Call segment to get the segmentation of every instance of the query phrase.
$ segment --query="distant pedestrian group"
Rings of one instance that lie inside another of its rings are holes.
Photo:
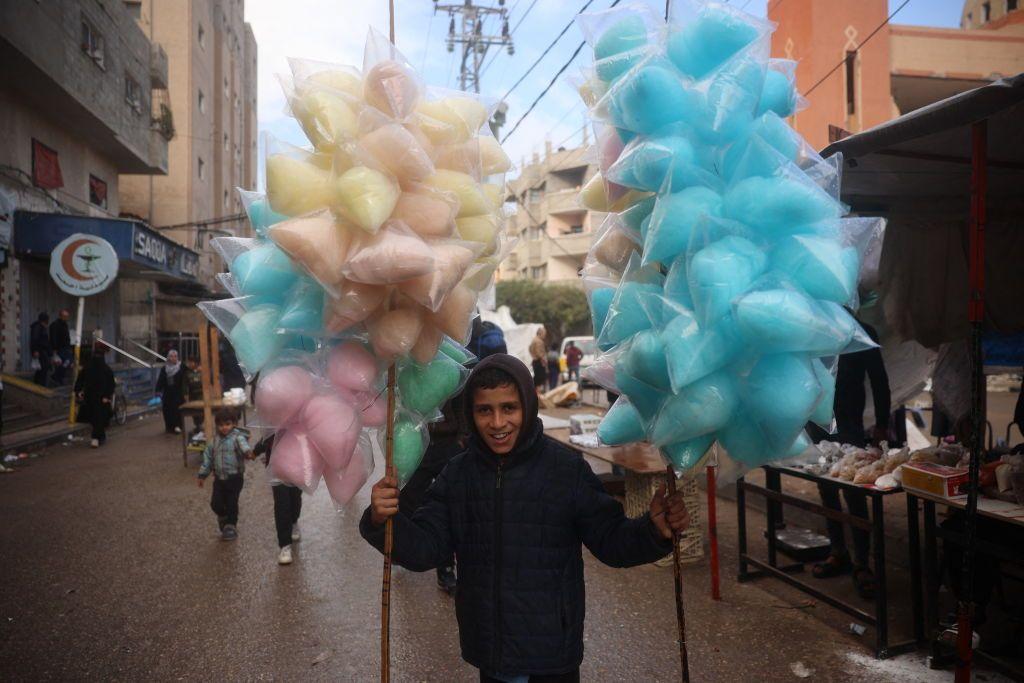
[[[33,381],[44,388],[49,385],[51,370],[53,385],[58,386],[63,385],[74,359],[70,329],[68,323],[70,315],[69,310],[63,309],[58,313],[58,318],[51,323],[47,312],[40,312],[37,319],[30,327],[30,341],[31,367],[34,372]]]

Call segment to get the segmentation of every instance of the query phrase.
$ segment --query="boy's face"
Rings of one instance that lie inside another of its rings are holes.
[[[217,430],[221,436],[227,436],[232,430],[235,426],[234,422],[229,421],[227,422],[217,424]]]
[[[478,433],[492,452],[501,456],[511,452],[517,440],[523,420],[523,408],[516,386],[512,384],[506,384],[490,389],[479,388],[473,394],[473,418]]]

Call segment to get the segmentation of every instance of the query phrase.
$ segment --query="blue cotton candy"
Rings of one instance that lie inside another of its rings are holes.
[[[820,359],[812,359],[812,366],[817,380],[822,389],[821,399],[811,415],[809,420],[825,428],[829,428],[833,421],[833,414],[836,380],[831,371],[824,365]]]
[[[644,439],[645,431],[640,414],[628,399],[620,398],[611,406],[599,425],[597,431],[598,436],[602,443],[613,446],[636,442]]]
[[[590,300],[591,314],[593,322],[595,338],[600,337],[604,325],[608,315],[609,309],[616,292],[615,288],[609,287],[605,287],[593,290],[590,294]]]
[[[785,121],[773,112],[768,112],[757,118],[752,132],[759,136],[762,140],[771,146],[789,160],[795,161],[799,155],[801,144],[801,138]]]
[[[735,140],[750,131],[763,84],[765,71],[764,64],[752,58],[744,58],[731,63],[714,77],[707,91],[704,116],[697,123],[700,130],[704,133],[706,142],[713,144],[724,144]]]
[[[643,236],[646,230],[645,224],[649,224],[649,219],[655,206],[656,198],[654,195],[646,198],[635,204],[618,215],[625,225],[635,232],[639,232]]]
[[[619,286],[613,308],[606,319],[599,338],[600,343],[615,345],[652,326],[649,313],[658,305],[662,292],[661,285],[638,282],[623,282]]]
[[[678,393],[691,383],[733,362],[743,352],[743,341],[730,314],[716,321],[705,330],[701,329],[694,317],[686,312],[682,312],[668,323],[661,333],[672,392]]]
[[[658,332],[654,330],[644,330],[634,336],[628,346],[621,361],[626,372],[636,379],[662,391],[669,391],[670,385],[666,360],[666,351]]]
[[[737,14],[713,5],[707,5],[698,18],[681,29],[668,35],[666,48],[669,59],[684,74],[698,80],[709,74],[758,37],[759,31],[756,26],[745,21]]]
[[[240,254],[230,263],[230,272],[234,277],[242,295],[283,297],[287,291],[298,280],[299,274],[286,254],[273,243],[265,243]]]
[[[284,347],[287,341],[287,335],[275,334],[281,315],[280,307],[266,305],[251,309],[242,315],[227,335],[234,349],[240,364],[249,374],[255,374],[277,355]]]
[[[692,469],[699,464],[701,460],[714,442],[715,438],[713,434],[696,437],[690,440],[664,446],[660,449],[663,457],[672,465],[674,470],[678,472],[684,472]]]
[[[622,128],[616,128],[616,132],[617,132],[623,144],[628,144],[637,137],[637,134],[633,131]],[[621,120],[620,118],[616,117],[616,120]]]
[[[695,230],[705,216],[720,217],[722,212],[722,197],[715,191],[705,187],[691,187],[675,193],[663,195],[658,198],[644,242],[643,259],[644,264],[655,262],[669,264],[679,255],[686,251]]]
[[[602,81],[608,82],[612,82],[619,78],[642,61],[646,54],[646,51],[642,49],[637,49],[632,51],[617,54],[595,62],[595,69],[598,76]]]
[[[317,350],[317,341],[312,337],[294,334],[284,335],[286,339],[284,348],[286,349],[302,351],[311,353]]]
[[[774,235],[794,232],[797,228],[842,215],[842,207],[821,189],[809,182],[804,183],[785,177],[750,177],[735,183],[724,195],[724,213],[726,217],[743,223],[765,234]]]
[[[763,87],[758,105],[758,115],[771,111],[783,118],[790,116],[795,112],[797,97],[794,86],[785,73],[770,69],[766,73]]]
[[[765,270],[767,258],[761,249],[745,238],[734,236],[726,236],[694,254],[689,264],[688,271],[691,293],[699,321],[705,323],[720,319],[728,313],[734,299],[745,292],[759,275]]]
[[[279,329],[312,332],[319,332],[323,326],[324,291],[316,282],[307,281],[294,288],[284,308],[283,314],[279,323]]]
[[[265,237],[269,227],[275,224],[288,219],[288,217],[273,210],[270,206],[269,201],[265,198],[261,198],[251,203],[246,210],[251,224],[254,230],[259,236]]]
[[[757,420],[770,448],[780,450],[788,448],[810,418],[821,397],[822,391],[810,359],[804,354],[770,354],[759,359],[745,379],[745,405],[751,409],[751,418]]]
[[[672,261],[664,284],[663,291],[666,302],[665,307],[671,309],[672,313],[665,316],[666,320],[671,320],[675,313],[675,309],[679,307],[691,310],[694,308],[690,290],[687,268],[686,254],[682,254]]]
[[[839,304],[827,301],[820,301],[819,307],[826,322],[828,334],[820,334],[809,350],[815,352],[819,356],[831,356],[850,351],[872,347],[876,345],[863,333],[859,324],[849,312]],[[849,348],[855,341],[861,342],[860,348]]]
[[[809,448],[813,446],[813,443],[805,431],[801,431],[794,440],[786,452],[785,457],[789,458],[798,456],[804,453]]]
[[[775,269],[788,275],[812,297],[841,304],[849,302],[856,294],[859,265],[859,257],[855,248],[842,246],[834,239],[810,235],[787,236],[779,241],[772,253],[771,261]]]
[[[771,289],[748,293],[735,302],[734,313],[741,333],[747,343],[766,353],[812,351],[822,355],[835,355],[844,349],[852,338],[856,323],[837,305],[826,302],[819,304],[801,292],[787,289]]]
[[[622,368],[616,366],[614,376],[616,385],[623,395],[627,397],[638,412],[645,423],[653,419],[658,412],[666,397],[665,393],[658,391],[647,384],[636,379],[624,372]]]
[[[681,131],[651,137],[628,149],[624,153],[609,171],[608,176],[611,181],[626,186],[650,192],[667,191],[676,192],[689,186],[716,183],[713,160],[709,150]]]
[[[634,13],[619,20],[607,28],[594,44],[594,56],[597,61],[608,57],[639,48],[647,44],[647,28],[642,18]]]
[[[756,134],[752,134],[747,138],[730,146],[722,156],[721,169],[723,178],[732,183],[754,176],[769,177],[778,175],[786,170],[793,161]],[[794,155],[798,152],[798,148],[793,151]]]
[[[613,99],[622,127],[641,134],[651,134],[666,125],[698,116],[702,105],[702,98],[699,93],[684,86],[678,77],[668,68],[655,64],[647,64],[618,83]]]
[[[728,422],[739,401],[739,395],[735,380],[729,373],[719,371],[690,384],[677,394],[668,397],[651,426],[650,441],[659,446],[686,441],[715,431]]]

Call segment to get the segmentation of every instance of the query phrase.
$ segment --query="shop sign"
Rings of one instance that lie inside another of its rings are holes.
[[[116,278],[119,267],[119,259],[112,245],[104,239],[84,233],[75,233],[62,241],[51,251],[50,275],[62,291],[75,296],[87,296],[103,292]]]

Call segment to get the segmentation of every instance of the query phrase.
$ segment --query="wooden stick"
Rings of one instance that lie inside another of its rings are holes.
[[[393,534],[393,519],[389,517],[385,523],[384,560],[381,599],[381,679],[383,683],[388,683],[390,679],[389,643],[390,637],[389,629],[390,623],[390,594],[392,567],[392,555],[394,539]],[[394,425],[396,402],[395,394],[396,372],[394,362],[388,368],[387,403],[388,415],[386,429],[386,476],[391,477],[395,476],[395,470],[393,458],[394,434]]]
[[[675,592],[676,612],[679,636],[678,640],[679,644],[681,668],[681,680],[685,683],[689,683],[690,679],[688,665],[688,657],[685,634],[685,614],[684,610],[680,552],[679,548],[680,538],[678,532],[673,531],[673,565]],[[676,476],[672,465],[667,465],[667,483],[669,495],[676,494]]]
[[[711,595],[713,600],[721,600],[717,522],[716,499],[716,477],[717,463],[706,465],[707,487],[708,529],[710,552]]]
[[[223,393],[221,381],[220,354],[219,353],[219,332],[216,326],[210,325],[210,356],[212,364],[211,382],[213,390],[213,399],[221,398]]]
[[[213,389],[211,379],[211,363],[210,334],[211,324],[205,321],[200,325],[199,334],[199,346],[202,382],[203,417],[204,417],[203,427],[207,442],[213,441],[215,430],[212,413],[211,402],[213,395]]]

